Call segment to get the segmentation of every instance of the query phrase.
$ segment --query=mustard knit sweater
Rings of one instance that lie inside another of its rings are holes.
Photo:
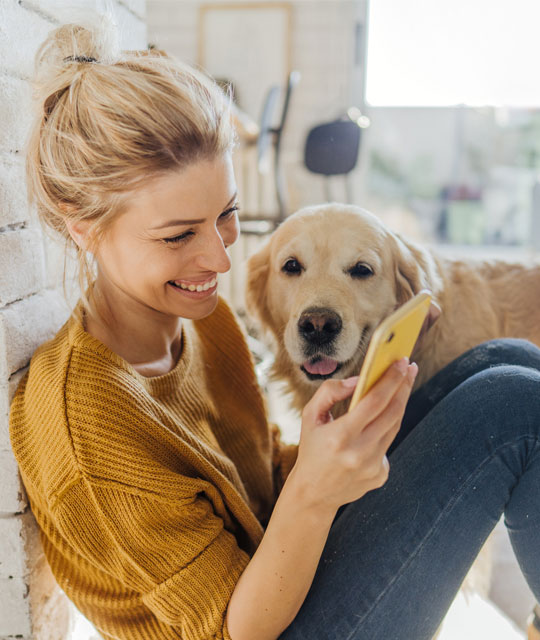
[[[174,369],[165,375],[147,378],[86,331],[73,314],[54,339],[38,348],[15,396],[10,415],[11,441],[50,567],[62,589],[105,638],[132,640],[174,639],[197,640],[229,638],[225,621],[227,606],[236,583],[260,541],[278,493],[296,457],[296,446],[281,444],[276,427],[270,429],[245,338],[231,310],[222,299],[213,314],[199,321],[183,321],[181,357]]]

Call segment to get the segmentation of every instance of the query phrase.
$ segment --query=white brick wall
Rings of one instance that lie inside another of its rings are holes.
[[[45,237],[26,201],[23,150],[31,116],[29,79],[32,73],[34,52],[50,30],[69,17],[69,10],[74,7],[99,7],[99,0],[0,0],[0,488],[0,639],[17,638],[40,640],[67,640],[70,623],[65,598],[53,580],[42,552],[35,523],[29,509],[10,447],[8,425],[9,403],[36,347],[54,335],[69,314],[61,288],[62,250]],[[121,32],[122,49],[146,48],[145,0],[113,0]]]

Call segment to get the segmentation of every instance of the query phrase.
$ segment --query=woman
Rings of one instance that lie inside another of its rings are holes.
[[[351,395],[357,379],[326,381],[304,409],[300,447],[281,445],[276,428],[270,430],[244,335],[229,307],[218,297],[219,275],[231,268],[227,248],[238,238],[237,197],[231,161],[233,138],[226,98],[209,79],[169,58],[113,53],[106,26],[63,25],[52,32],[37,54],[38,100],[41,108],[29,141],[27,164],[30,193],[43,220],[75,245],[88,286],[70,319],[52,340],[37,350],[15,396],[10,417],[11,440],[49,564],[60,586],[105,638],[144,639],[404,638],[418,640],[432,636],[479,549],[503,511],[511,528],[512,540],[532,589],[540,596],[540,564],[535,532],[540,523],[539,485],[540,351],[525,342],[488,343],[458,360],[412,397],[400,427],[418,367],[404,360],[395,364],[351,413],[332,421],[332,404]],[[91,253],[97,265],[95,277],[84,260]]]

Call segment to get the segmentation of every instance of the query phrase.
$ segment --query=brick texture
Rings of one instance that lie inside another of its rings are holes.
[[[43,288],[44,282],[44,254],[40,231],[36,228],[24,228],[20,229],[10,230],[0,234],[0,306],[4,306],[17,300],[37,292]]]
[[[66,319],[76,297],[71,297],[67,304],[62,290],[63,248],[45,237],[28,205],[24,169],[25,146],[33,112],[30,81],[33,71],[34,53],[49,31],[63,22],[76,18],[72,10],[100,8],[100,0],[11,0],[0,4],[0,485],[3,489],[0,493],[0,639],[17,637],[23,640],[69,640],[70,616],[66,597],[56,584],[42,552],[37,525],[28,507],[25,493],[9,443],[8,415],[10,402],[36,348],[54,335]],[[112,0],[120,32],[122,49],[146,48],[145,0]],[[70,273],[74,271],[72,262],[67,265]]]
[[[21,117],[21,113],[31,113],[31,91],[29,81],[19,78],[0,74],[0,94],[3,98],[0,102],[0,151],[16,153],[22,153],[29,128],[29,119]]]
[[[27,192],[25,178],[25,169],[23,159],[20,154],[14,154],[6,153],[0,156],[0,229],[4,229],[9,226],[14,226],[30,220],[30,213],[27,203]]]

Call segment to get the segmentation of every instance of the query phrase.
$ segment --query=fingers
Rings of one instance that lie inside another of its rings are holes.
[[[349,397],[353,392],[358,380],[357,376],[343,380],[326,380],[316,392],[309,402],[305,405],[302,415],[303,420],[314,422],[316,424],[323,424],[331,420],[330,410],[336,403]]]
[[[409,366],[405,379],[394,395],[391,399],[384,412],[382,413],[363,430],[362,434],[366,442],[371,440],[374,446],[377,441],[380,441],[381,450],[385,452],[393,441],[399,430],[403,416],[418,369],[417,365],[414,363]]]
[[[402,377],[401,382],[385,409],[377,418],[358,433],[355,448],[359,448],[368,453],[363,463],[364,470],[369,473],[372,488],[379,488],[385,484],[389,476],[390,465],[386,453],[390,445],[398,433],[412,386],[418,370],[417,365],[413,363],[407,367],[407,373]]]
[[[389,410],[387,417],[393,422],[400,421],[418,369],[415,363],[409,365],[406,357],[393,364],[389,369],[349,414],[352,424],[364,426],[374,422],[381,415]],[[314,425],[325,424],[333,419],[330,411],[334,404],[351,396],[357,383],[358,377],[353,377],[342,380],[326,380],[306,405],[302,413],[302,421]],[[390,419],[395,413],[395,420]]]
[[[380,379],[360,401],[356,407],[349,414],[354,420],[368,424],[372,422],[385,411],[400,387],[405,384],[409,389],[409,394],[418,369],[416,364],[409,365],[406,357],[392,364]],[[410,379],[411,374],[414,377]]]

